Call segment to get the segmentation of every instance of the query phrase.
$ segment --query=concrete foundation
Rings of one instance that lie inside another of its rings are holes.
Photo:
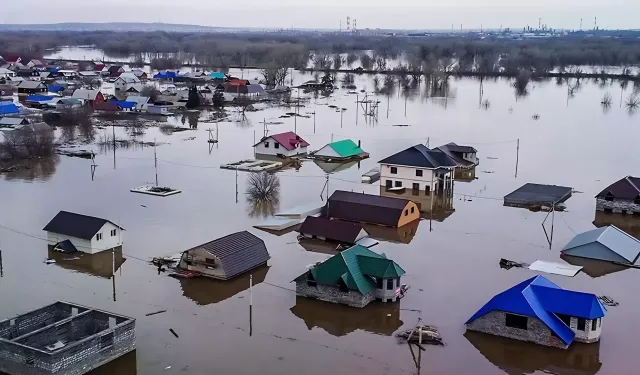
[[[338,287],[321,285],[313,286],[309,286],[306,281],[296,281],[296,294],[303,297],[312,298],[328,302],[343,304],[354,307],[362,308],[377,298],[373,293],[368,293],[364,295],[355,291],[342,292]]]
[[[615,213],[622,213],[630,215],[640,215],[640,204],[637,204],[630,200],[620,200],[608,201],[601,198],[596,198],[596,211],[609,211]]]

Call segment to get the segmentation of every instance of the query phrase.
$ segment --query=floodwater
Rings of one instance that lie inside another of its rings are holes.
[[[364,116],[361,108],[356,111],[356,96],[340,88],[330,98],[312,97],[300,113],[310,117],[278,118],[290,108],[272,108],[247,113],[248,120],[219,123],[219,143],[211,148],[206,141],[214,126],[203,112],[199,121],[184,119],[196,129],[173,133],[152,126],[138,139],[163,143],[156,147],[119,148],[115,151],[102,149],[92,181],[90,160],[61,156],[34,169],[0,177],[0,246],[3,266],[0,281],[0,317],[8,317],[61,299],[137,318],[137,352],[119,364],[118,374],[355,374],[411,374],[417,371],[407,345],[398,345],[392,333],[414,326],[419,320],[438,327],[448,346],[427,348],[422,357],[423,373],[493,375],[549,372],[559,374],[634,374],[640,297],[633,286],[640,284],[640,270],[596,271],[570,278],[545,275],[560,286],[612,297],[621,305],[609,308],[600,344],[574,345],[566,352],[465,332],[464,322],[495,294],[536,274],[526,269],[501,270],[500,257],[530,263],[536,260],[559,261],[559,251],[575,233],[594,228],[595,193],[625,175],[638,174],[639,118],[619,105],[620,87],[586,82],[568,99],[566,86],[553,81],[530,83],[527,96],[518,97],[508,80],[484,81],[482,99],[478,80],[450,80],[449,98],[425,98],[424,84],[406,100],[402,93],[379,97],[378,122]],[[422,221],[411,233],[381,233],[375,251],[385,253],[408,271],[402,281],[412,288],[397,305],[375,305],[359,310],[296,298],[291,281],[311,264],[326,259],[327,254],[298,244],[295,231],[277,236],[251,228],[273,207],[257,207],[245,198],[246,173],[219,169],[219,164],[252,158],[252,145],[262,135],[263,121],[283,123],[268,126],[271,133],[295,130],[316,149],[333,140],[348,138],[359,140],[372,158],[339,169],[305,161],[300,168],[280,172],[280,209],[320,200],[325,182],[325,170],[330,171],[329,192],[341,189],[380,194],[379,186],[360,184],[360,177],[384,157],[415,144],[428,142],[431,147],[451,142],[477,147],[480,161],[473,181],[455,183],[455,193],[445,214]],[[173,254],[224,235],[247,229],[264,240],[272,257],[268,267],[255,271],[252,298],[247,276],[228,283],[201,280],[178,281],[160,273],[146,262],[153,256]],[[42,263],[49,255],[42,228],[61,209],[109,218],[128,230],[114,283],[104,276],[105,258],[75,266]],[[550,250],[541,224],[547,214],[503,206],[502,197],[529,181],[569,186],[578,191],[567,201],[568,211],[555,214],[553,245]],[[165,198],[130,193],[129,189],[155,180],[154,151],[158,157],[158,184],[181,189],[183,193]],[[77,140],[110,134],[111,128],[77,131]],[[615,100],[610,109],[603,111],[599,101],[609,91]],[[356,77],[357,88],[371,90],[371,77]],[[312,75],[295,75],[294,84],[312,79]],[[183,117],[177,116],[167,123],[182,126]],[[252,325],[249,319],[249,300],[253,301]],[[233,121],[240,117],[232,108],[228,110]],[[346,108],[342,115],[329,105]],[[151,316],[144,314],[160,310],[168,312]]]

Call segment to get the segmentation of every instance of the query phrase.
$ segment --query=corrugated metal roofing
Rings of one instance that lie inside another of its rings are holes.
[[[49,85],[48,87],[48,91],[51,92],[55,93],[63,91],[65,89],[62,86],[58,85]]]
[[[26,97],[25,101],[34,102],[43,102],[52,100],[54,97],[54,96],[34,95],[30,95]]]
[[[435,149],[431,150],[422,144],[418,144],[379,161],[382,164],[387,164],[425,168],[430,169],[434,169],[444,167],[453,167],[457,166],[456,162],[439,149]]]
[[[252,234],[246,231],[234,233],[196,247],[204,250],[220,259],[221,264],[227,278],[231,278],[258,266],[266,263],[270,257],[264,242],[259,238]]]
[[[343,140],[330,143],[329,146],[335,150],[338,155],[345,158],[350,157],[357,156],[365,152],[357,145],[357,144],[350,139],[345,139],[347,140]]]
[[[42,82],[29,80],[23,80],[18,86],[18,88],[25,89],[37,89],[46,88],[46,86]]]
[[[634,200],[640,196],[640,177],[627,176],[616,182],[612,184],[605,189],[600,192],[596,197],[599,198],[604,198],[608,195],[612,196],[613,198],[629,200]]]
[[[637,239],[614,226],[606,226],[608,227],[599,228],[576,235],[562,250],[562,253],[568,255],[608,261],[617,261],[629,264],[640,264],[640,240]]]
[[[308,216],[300,227],[299,232],[304,235],[322,237],[331,240],[354,245],[359,235],[363,229],[361,225],[355,223],[329,219],[321,217]]]
[[[577,266],[560,263],[538,260],[529,266],[529,270],[537,271],[571,277],[575,276],[582,268],[582,266]]]
[[[209,77],[211,77],[215,79],[225,79],[226,77],[224,73],[220,72],[211,72],[210,74],[209,72]]]
[[[572,192],[572,188],[562,186],[528,183],[504,197],[505,203],[516,204],[549,204],[562,202],[570,197]]]
[[[108,102],[111,103],[113,103],[118,105],[120,108],[125,109],[131,109],[135,107],[137,103],[133,102],[126,101],[112,100]]]
[[[436,149],[441,151],[451,158],[458,166],[463,167],[470,167],[474,165],[474,163],[470,161],[466,160],[462,158],[461,153],[474,153],[478,152],[472,147],[468,146],[459,146],[454,143],[450,143],[436,148]],[[464,149],[466,151],[460,151]]]
[[[308,147],[309,143],[297,135],[296,133],[290,131],[283,133],[275,134],[268,137],[255,144],[254,147],[264,141],[265,139],[272,138],[283,146],[286,150],[291,151],[298,147]]]
[[[108,220],[89,216],[65,211],[61,211],[42,229],[45,231],[79,238],[89,240],[107,223],[111,221]],[[111,222],[112,224],[117,225]]]
[[[96,100],[96,97],[100,94],[99,90],[78,89],[73,92],[72,97],[72,98],[86,100]]]
[[[17,125],[28,124],[29,122],[27,119],[18,117],[1,117],[0,120],[0,125],[9,125],[13,126]]]
[[[541,276],[536,276],[521,283],[495,296],[469,319],[466,325],[492,311],[501,311],[538,318],[568,345],[573,341],[575,334],[570,328],[555,315],[556,313],[589,319],[602,318],[606,313],[606,309],[594,294],[590,294],[565,290]]]
[[[402,199],[378,196],[374,195],[337,190],[330,196],[326,206],[324,212],[327,217],[359,222],[377,224],[394,227],[398,225],[399,219],[403,215],[403,211],[410,201]]]

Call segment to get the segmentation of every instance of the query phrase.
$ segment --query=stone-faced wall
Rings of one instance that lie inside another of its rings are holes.
[[[578,330],[578,318],[571,316],[570,327],[575,334],[576,335],[574,339],[575,341],[585,343],[593,343],[599,341],[601,333],[601,327],[602,319],[596,319],[596,328],[597,329],[593,330],[593,320],[587,319],[585,321],[585,330]]]
[[[620,200],[608,201],[601,198],[596,198],[596,210],[601,211],[610,210],[614,213],[620,213],[624,212],[631,215],[636,214],[640,214],[640,204],[634,204],[634,201],[630,200]]]
[[[307,285],[306,277],[304,281],[296,281],[296,291],[297,295],[329,302],[343,304],[355,307],[364,307],[375,299],[374,293],[368,293],[364,295],[356,291],[342,292],[338,287],[322,285],[312,286]]]
[[[556,347],[566,349],[568,346],[558,337],[552,334],[551,330],[541,321],[534,317],[528,317],[527,330],[508,327],[506,325],[506,313],[502,311],[492,311],[466,325],[467,329],[471,330],[518,340],[531,342],[542,345]]]

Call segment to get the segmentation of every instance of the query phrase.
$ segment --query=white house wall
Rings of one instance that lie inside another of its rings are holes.
[[[410,189],[413,187],[413,183],[418,183],[420,187],[420,190],[425,191],[428,185],[432,191],[433,189],[431,186],[433,175],[433,185],[438,186],[438,180],[431,169],[423,169],[421,168],[397,166],[382,164],[380,169],[381,173],[380,182],[380,186],[386,186],[386,181],[389,180],[393,181],[393,187],[396,187],[395,181],[402,181],[402,187]],[[416,176],[416,170],[420,169],[424,172],[422,177]],[[391,174],[391,168],[392,166],[397,168],[397,174]]]
[[[91,243],[91,247],[94,253],[114,248],[122,245],[123,239],[123,231],[116,226],[108,222],[92,237]],[[102,239],[97,241],[97,235],[102,233]],[[117,231],[113,237],[110,232],[115,229]]]
[[[87,240],[55,233],[47,232],[47,238],[50,245],[55,245],[60,242],[67,240],[70,240],[72,244],[76,247],[78,251],[87,253],[91,254],[95,252],[93,250],[91,241]]]
[[[319,156],[330,157],[340,157],[340,156],[331,146],[327,145],[326,145],[315,153],[315,155]]]
[[[255,153],[262,155],[268,155],[275,156],[279,154],[290,157],[293,156],[307,153],[307,147],[299,147],[291,150],[287,150],[282,144],[278,149],[273,146],[277,143],[271,136],[261,142],[255,146]],[[268,142],[269,147],[264,146]]]

